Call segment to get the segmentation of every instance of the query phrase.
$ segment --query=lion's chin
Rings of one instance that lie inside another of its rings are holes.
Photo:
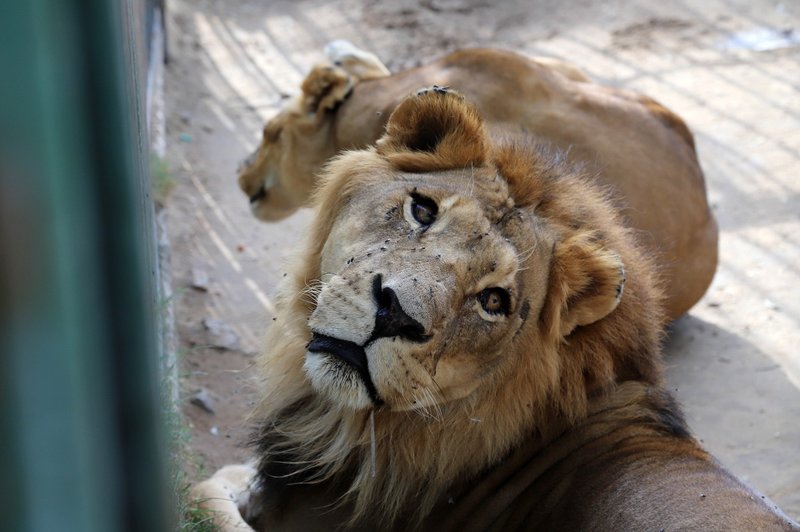
[[[305,358],[304,369],[311,382],[312,387],[321,395],[334,403],[353,410],[366,410],[371,409],[375,406],[361,377],[356,370],[346,363],[326,353],[307,352]]]
[[[281,208],[268,204],[264,199],[259,199],[250,202],[250,210],[252,215],[261,221],[268,222],[280,222],[296,212],[297,208]]]

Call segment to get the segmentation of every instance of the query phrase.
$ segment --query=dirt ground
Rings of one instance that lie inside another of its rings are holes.
[[[721,264],[707,296],[687,315],[672,325],[665,349],[669,383],[685,407],[691,427],[727,467],[772,498],[794,519],[800,516],[800,200],[800,3],[765,0],[657,1],[465,0],[369,1],[170,0],[169,4],[170,60],[167,73],[167,159],[177,183],[168,207],[182,364],[183,410],[191,425],[191,445],[198,456],[190,471],[196,478],[224,464],[248,459],[246,415],[255,395],[252,364],[273,313],[271,298],[284,271],[282,262],[310,218],[306,210],[279,224],[262,224],[250,216],[246,199],[234,182],[237,163],[256,146],[263,122],[275,113],[331,40],[342,37],[376,53],[395,72],[465,46],[492,45],[537,55],[551,55],[577,64],[598,81],[643,91],[682,115],[694,130],[712,204],[721,228]]]

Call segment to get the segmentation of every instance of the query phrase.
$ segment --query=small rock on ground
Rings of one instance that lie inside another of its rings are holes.
[[[214,401],[209,391],[205,388],[200,388],[190,399],[190,403],[200,408],[210,414],[215,414]]]
[[[211,318],[203,318],[202,325],[208,333],[208,344],[214,348],[230,350],[239,350],[239,337],[228,323],[222,320]]]

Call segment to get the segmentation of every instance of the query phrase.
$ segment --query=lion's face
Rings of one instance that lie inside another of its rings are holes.
[[[303,367],[315,391],[352,410],[382,405],[394,410],[436,407],[493,386],[532,360],[548,368],[558,368],[556,345],[577,326],[593,323],[614,310],[621,296],[625,273],[619,255],[603,247],[601,239],[566,213],[566,225],[546,212],[548,184],[532,188],[541,175],[514,185],[514,172],[531,174],[532,154],[493,153],[475,110],[454,93],[436,88],[406,100],[390,118],[385,136],[374,150],[348,153],[330,165],[321,195],[320,216],[326,224],[319,248],[318,282],[309,289],[316,299],[307,323],[311,334]],[[517,202],[512,191],[527,188],[527,201]],[[540,319],[548,305],[547,323]]]
[[[321,255],[322,284],[308,325],[314,335],[304,366],[315,388],[334,400],[355,408],[369,408],[378,403],[399,410],[429,407],[467,396],[513,359],[509,345],[529,314],[537,315],[543,302],[544,291],[530,288],[545,286],[552,242],[546,234],[536,235],[522,229],[530,224],[525,214],[514,209],[504,181],[487,168],[446,171],[429,174],[398,172],[379,162],[369,168],[370,179],[356,189],[338,213]]]

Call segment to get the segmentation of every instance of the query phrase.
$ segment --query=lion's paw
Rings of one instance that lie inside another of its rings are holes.
[[[191,491],[190,497],[192,502],[199,508],[209,513],[209,517],[218,528],[225,532],[237,532],[253,530],[244,519],[250,512],[252,489],[252,484],[257,473],[255,467],[249,464],[225,466],[219,470],[210,478],[196,485]]]
[[[341,61],[348,57],[357,57],[362,54],[366,53],[347,40],[340,39],[332,41],[325,46],[324,51],[325,54],[331,62],[336,63]]]

